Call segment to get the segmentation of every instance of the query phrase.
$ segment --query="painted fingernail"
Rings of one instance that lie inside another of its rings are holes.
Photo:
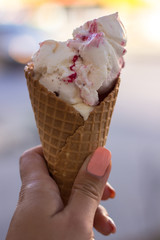
[[[112,221],[112,217],[111,219],[108,215],[107,217],[107,221],[110,227],[110,231],[111,233],[115,233],[116,231],[116,226],[113,220]]]
[[[116,195],[115,191],[110,190],[110,197],[111,199],[115,198]]]
[[[109,184],[110,198],[115,198],[116,193],[114,188]]]
[[[110,151],[102,147],[98,147],[92,156],[88,164],[87,169],[88,172],[96,176],[100,177],[104,176],[105,173],[110,163],[111,158],[111,154]]]

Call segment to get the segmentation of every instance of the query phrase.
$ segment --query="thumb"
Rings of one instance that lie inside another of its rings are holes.
[[[88,157],[82,166],[77,176],[74,184],[72,190],[71,196],[68,204],[68,208],[71,208],[71,212],[77,214],[77,209],[80,209],[82,218],[84,219],[93,220],[97,208],[101,199],[106,183],[108,179],[111,168],[111,155],[110,151],[102,147],[99,147],[92,155]]]

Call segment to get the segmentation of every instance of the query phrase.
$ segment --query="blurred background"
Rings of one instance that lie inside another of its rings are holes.
[[[19,166],[18,167],[19,157],[26,149],[40,143],[29,99],[23,71],[24,64],[30,60],[31,56],[39,47],[38,43],[46,39],[65,40],[71,37],[72,29],[89,20],[118,11],[121,19],[124,24],[128,34],[127,53],[125,57],[126,65],[121,74],[121,83],[119,95],[113,116],[106,146],[111,150],[113,163],[112,172],[109,180],[117,192],[116,199],[101,203],[107,208],[110,215],[114,220],[117,226],[117,233],[108,237],[108,239],[125,240],[160,240],[160,116],[160,4],[159,0],[59,0],[52,0],[48,1],[40,0],[0,0],[0,240],[5,239],[6,233],[17,202],[20,187]],[[107,238],[95,232],[96,240],[102,240]]]

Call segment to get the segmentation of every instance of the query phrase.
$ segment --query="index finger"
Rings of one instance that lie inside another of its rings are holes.
[[[41,179],[44,177],[50,177],[48,171],[46,164],[45,159],[43,155],[43,151],[41,146],[37,146],[37,147],[32,148],[24,152],[22,156],[20,158],[20,174],[22,182],[39,179]]]

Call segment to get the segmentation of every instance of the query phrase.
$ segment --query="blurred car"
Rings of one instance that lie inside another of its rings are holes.
[[[24,64],[29,61],[32,55],[38,48],[38,43],[46,39],[48,34],[43,31],[36,28],[24,25],[20,25],[4,24],[5,25],[0,25],[0,61],[3,62],[15,62]]]

